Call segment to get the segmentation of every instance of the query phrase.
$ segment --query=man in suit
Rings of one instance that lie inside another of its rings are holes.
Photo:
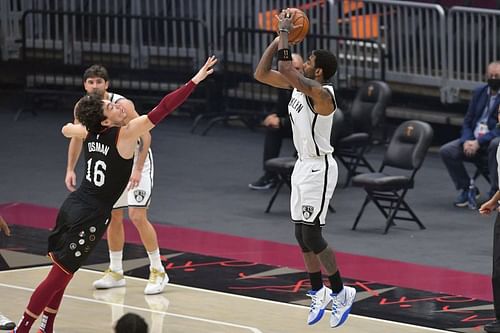
[[[480,167],[487,158],[487,166],[491,182],[491,186],[488,197],[490,197],[498,190],[498,180],[496,154],[497,148],[500,142],[500,128],[495,127],[498,122],[496,111],[500,104],[500,61],[496,61],[488,64],[487,75],[487,84],[477,88],[474,92],[467,112],[464,118],[462,129],[462,133],[460,138],[447,143],[440,148],[440,154],[454,184],[459,193],[454,202],[455,207],[466,207],[468,204],[468,189],[470,182],[470,177],[467,172],[463,162],[468,161],[473,162]],[[477,198],[479,195],[479,190],[475,189]]]

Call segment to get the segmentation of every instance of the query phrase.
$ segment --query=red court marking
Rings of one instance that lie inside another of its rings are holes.
[[[339,265],[343,276],[353,279],[378,282],[384,284],[453,295],[460,295],[484,300],[492,301],[491,277],[483,274],[464,272],[449,269],[377,258],[340,252],[336,252]],[[197,253],[212,256],[227,258],[277,266],[284,266],[296,269],[304,270],[304,266],[298,246],[269,241],[253,239],[162,224],[155,224],[160,247],[177,251]],[[49,229],[55,224],[57,209],[22,203],[9,203],[0,205],[0,213],[8,223],[44,229]],[[125,223],[126,241],[130,243],[141,244],[139,236],[132,223]]]

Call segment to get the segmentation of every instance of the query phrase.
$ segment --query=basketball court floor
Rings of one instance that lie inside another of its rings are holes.
[[[113,323],[124,313],[133,312],[142,315],[148,322],[151,332],[215,332],[322,332],[329,331],[329,312],[318,324],[308,327],[305,323],[308,311],[309,300],[305,294],[309,288],[307,276],[294,246],[156,224],[163,262],[171,281],[162,295],[147,296],[143,294],[149,270],[149,262],[131,223],[125,223],[127,242],[124,251],[124,268],[127,279],[127,287],[108,290],[93,290],[92,282],[100,277],[108,262],[106,240],[101,240],[85,266],[75,276],[67,290],[56,324],[56,332],[112,332]],[[402,266],[390,261],[369,262],[366,258],[339,253],[338,258],[348,275],[343,280],[358,290],[351,317],[338,332],[396,333],[403,332],[481,332],[483,325],[493,319],[493,308],[484,289],[483,277],[457,272],[444,272],[439,269],[408,265]],[[26,305],[33,290],[46,275],[51,263],[45,255],[46,239],[57,210],[29,204],[10,203],[0,205],[0,215],[10,222],[13,236],[0,238],[0,311],[17,321]],[[373,267],[372,274],[364,270],[363,277],[355,278],[356,271],[348,269],[347,261],[356,263],[356,266]],[[398,279],[384,278],[383,273],[401,272]],[[460,290],[478,297],[462,296],[455,292]],[[412,280],[407,278],[414,275],[420,278]],[[442,281],[433,286],[429,281]]]
[[[57,332],[112,332],[112,323],[124,313],[131,312],[139,314],[147,320],[151,332],[186,333],[243,333],[286,332],[290,333],[309,332],[322,332],[329,331],[328,321],[329,313],[317,324],[308,328],[304,321],[307,316],[307,307],[256,298],[230,294],[174,284],[170,284],[164,294],[147,296],[142,293],[146,280],[127,276],[127,287],[108,290],[91,290],[92,281],[100,277],[100,273],[84,269],[78,272],[68,288],[63,301],[63,306],[56,323]],[[6,271],[0,272],[0,293],[5,304],[9,302],[5,314],[13,317],[19,315],[35,286],[48,271],[49,266]],[[406,332],[411,333],[440,332],[444,331],[361,316],[352,315],[343,327],[335,330],[339,332],[374,333],[395,333]]]

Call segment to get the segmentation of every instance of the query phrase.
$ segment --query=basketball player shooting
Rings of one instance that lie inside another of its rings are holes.
[[[333,148],[330,143],[333,114],[337,107],[333,87],[326,82],[337,72],[337,58],[327,50],[313,50],[305,63],[303,75],[292,66],[291,50],[289,48],[289,34],[301,26],[295,25],[297,10],[284,9],[278,17],[279,35],[265,50],[255,71],[255,79],[275,87],[293,90],[288,109],[292,126],[293,142],[299,155],[292,174],[291,205],[291,218],[295,226],[295,236],[301,249],[312,288],[307,294],[312,300],[307,322],[310,326],[317,323],[322,317],[327,306],[332,302],[332,313],[330,319],[330,327],[337,327],[343,324],[347,318],[357,291],[350,286],[344,286],[337,266],[334,252],[322,236],[322,227],[324,226],[329,202],[335,189],[338,177],[338,169],[336,161],[332,156]],[[278,71],[271,69],[274,53],[278,54]],[[331,289],[323,284],[321,265],[327,275]]]

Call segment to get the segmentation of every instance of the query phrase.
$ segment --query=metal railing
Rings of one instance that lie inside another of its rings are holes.
[[[484,82],[486,70],[489,63],[500,60],[500,10],[493,10],[462,7],[452,7],[448,14],[448,31],[447,38],[448,60],[448,73],[445,94],[446,102],[453,102],[459,99],[460,90],[471,90],[478,86],[478,82]]]
[[[275,32],[266,30],[239,28],[227,28],[224,37],[224,50],[222,58],[222,70],[221,103],[215,112],[211,113],[200,114],[194,122],[192,131],[196,130],[202,119],[209,119],[207,127],[202,133],[206,134],[216,123],[235,119],[240,120],[250,127],[254,126],[262,116],[270,113],[276,106],[278,99],[279,89],[258,82],[254,79],[253,74],[264,51],[275,36]],[[385,80],[385,70],[384,51],[376,41],[369,41],[341,36],[319,35],[308,35],[307,41],[295,46],[292,51],[305,55],[316,49],[329,49],[337,56],[339,70],[331,80],[336,89],[355,90],[364,83],[371,80]]]
[[[446,77],[446,17],[443,8],[439,5],[405,1],[381,0],[347,0],[340,3],[337,20],[331,23],[337,28],[338,35],[377,41],[387,54],[386,64],[388,81],[402,82],[410,84],[441,87]]]
[[[136,15],[80,13],[74,12],[30,10],[23,15],[22,54],[27,88],[65,87],[68,89],[81,88],[81,76],[85,68],[95,63],[105,65],[112,76],[111,81],[113,88],[140,91],[150,94],[166,92],[174,89],[186,80],[202,66],[208,56],[207,33],[205,25],[200,20],[168,17],[148,17]]]
[[[107,15],[127,15],[160,18],[172,17],[196,20],[205,23],[207,37],[202,41],[210,51],[221,57],[223,53],[224,33],[230,26],[245,29],[270,30],[273,17],[282,7],[298,7],[305,11],[310,21],[310,33],[300,47],[309,50],[308,44],[312,35],[341,36],[359,40],[350,45],[365,48],[362,44],[374,41],[379,43],[373,46],[383,49],[386,55],[385,64],[387,81],[416,89],[421,89],[441,97],[442,102],[455,102],[460,96],[460,90],[470,90],[482,82],[486,63],[499,58],[500,11],[459,7],[453,7],[446,13],[440,5],[406,1],[386,0],[208,0],[144,0],[140,1],[126,0],[30,0],[4,1],[0,2],[0,26],[3,44],[0,48],[3,60],[19,58],[20,45],[15,41],[21,39],[21,18],[24,11],[35,8],[69,12],[84,12],[94,16]],[[158,32],[154,24],[149,27],[141,27],[136,24],[135,28],[119,27],[129,32],[132,66],[147,66],[148,57],[141,57],[144,50],[132,46],[140,43],[139,39]],[[181,26],[171,36],[180,40],[202,40],[195,37],[191,28]],[[121,33],[117,27],[102,28],[100,37],[111,40]],[[33,30],[53,28],[60,32],[58,24],[64,26],[67,22],[58,22],[52,27],[40,21],[33,20]],[[117,49],[121,43],[110,43],[110,52]],[[247,57],[257,57],[256,50],[249,50]],[[72,53],[63,53],[64,58]],[[368,65],[373,66],[374,60]]]

